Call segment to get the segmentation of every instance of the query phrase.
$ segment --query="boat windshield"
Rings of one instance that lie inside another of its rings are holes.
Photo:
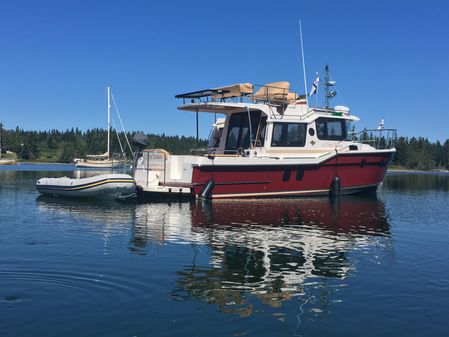
[[[339,141],[347,139],[347,125],[346,120],[342,119],[330,118],[317,118],[316,123],[317,135],[320,140],[332,140]]]

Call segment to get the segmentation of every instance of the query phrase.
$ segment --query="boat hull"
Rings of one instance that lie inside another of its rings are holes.
[[[124,161],[111,161],[107,160],[109,161],[80,161],[76,162],[75,167],[78,168],[97,168],[101,169],[114,168],[122,167],[126,164],[125,163]]]
[[[100,175],[88,178],[80,179],[58,178],[44,178],[39,180],[36,184],[36,189],[42,194],[47,195],[67,197],[86,198],[108,198],[106,199],[123,198],[135,194],[135,181],[131,176],[123,174],[110,174],[108,175]]]
[[[13,159],[0,159],[0,165],[15,165],[16,163],[17,162]]]
[[[375,191],[377,187],[384,179],[388,165],[393,155],[393,152],[376,153],[370,154],[341,154],[317,165],[285,164],[272,165],[224,166],[211,165],[205,166],[197,166],[193,168],[192,185],[192,192],[194,196],[199,197],[210,180],[215,183],[208,197],[220,199],[222,198],[269,197],[308,195],[326,195],[330,193],[335,176],[339,178],[341,194],[351,194],[370,191]]]

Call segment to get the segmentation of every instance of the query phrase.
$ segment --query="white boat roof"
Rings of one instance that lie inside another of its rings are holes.
[[[273,82],[261,86],[248,83],[242,83],[210,89],[206,89],[198,91],[177,95],[174,97],[182,99],[184,104],[178,107],[179,110],[195,112],[202,112],[217,113],[228,115],[246,110],[255,111],[261,111],[268,116],[275,119],[280,118],[287,120],[300,119],[306,121],[312,121],[319,117],[330,117],[354,121],[358,121],[359,118],[350,114],[349,108],[344,106],[336,106],[333,108],[323,108],[311,107],[307,105],[307,101],[305,96],[299,96],[297,93],[290,91],[290,82]],[[254,92],[254,87],[259,87],[258,91]],[[192,101],[186,104],[186,100]]]
[[[268,117],[273,115],[282,116],[276,112],[276,109],[272,109],[267,104],[242,102],[243,103],[227,102],[197,102],[178,106],[178,109],[184,111],[198,112],[217,113],[228,115],[233,113],[245,111],[248,109],[251,111],[263,111]],[[313,108],[309,108],[308,112],[304,112],[305,108],[305,105],[298,104],[296,105],[290,105],[288,110],[282,115],[285,120],[289,120],[293,118],[297,118],[301,117],[302,120],[307,121],[316,119],[318,117],[329,117],[354,121],[358,121],[360,120],[357,116],[351,115],[349,113],[333,109]]]
[[[262,110],[260,104],[248,103],[241,103],[219,102],[197,102],[194,103],[182,105],[178,107],[179,110],[197,112],[204,112],[215,113],[230,114],[235,112],[239,112],[246,109],[255,110]]]

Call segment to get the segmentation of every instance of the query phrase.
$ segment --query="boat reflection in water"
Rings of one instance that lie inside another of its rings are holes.
[[[334,200],[322,198],[235,200],[225,200],[166,203],[101,205],[77,205],[59,201],[56,205],[48,199],[38,199],[39,207],[46,210],[56,210],[104,224],[105,231],[117,232],[130,231],[129,249],[132,254],[146,255],[148,245],[183,243],[191,245],[192,262],[175,271],[175,287],[169,291],[173,300],[187,300],[197,298],[208,303],[214,303],[224,312],[231,312],[246,316],[255,311],[253,298],[275,309],[296,296],[308,299],[309,303],[314,302],[323,310],[323,305],[332,298],[341,286],[345,285],[345,278],[355,270],[360,253],[377,263],[381,263],[383,256],[392,250],[388,217],[383,202],[373,195],[364,197],[344,197]]]
[[[379,251],[388,250],[391,245],[388,219],[383,202],[375,196],[360,198],[347,197],[332,201],[326,198],[308,199],[281,199],[228,201],[224,200],[202,203],[164,205],[158,204],[139,205],[136,209],[136,218],[132,242],[134,250],[138,251],[147,240],[154,242],[172,241],[193,243],[192,264],[177,272],[176,288],[171,292],[174,299],[187,300],[196,297],[208,303],[217,304],[223,312],[232,312],[245,316],[253,312],[250,295],[254,295],[263,303],[275,308],[296,296],[304,295],[306,286],[311,285],[310,289],[318,291],[319,295],[309,295],[321,302],[325,293],[330,293],[343,285],[341,281],[357,266],[348,256],[354,250],[374,250],[372,255],[377,262],[381,259]],[[328,281],[326,292],[320,291],[317,285],[321,279],[340,280],[335,287]],[[209,247],[208,253],[209,263],[205,264],[196,256],[202,254],[201,245]]]

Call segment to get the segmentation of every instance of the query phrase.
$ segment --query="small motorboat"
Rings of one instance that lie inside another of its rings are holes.
[[[41,193],[47,195],[69,197],[77,197],[104,198],[123,199],[135,195],[136,186],[135,181],[130,175],[124,174],[104,174],[80,179],[74,179],[66,177],[56,178],[42,178],[37,181],[36,186],[37,190]]]

